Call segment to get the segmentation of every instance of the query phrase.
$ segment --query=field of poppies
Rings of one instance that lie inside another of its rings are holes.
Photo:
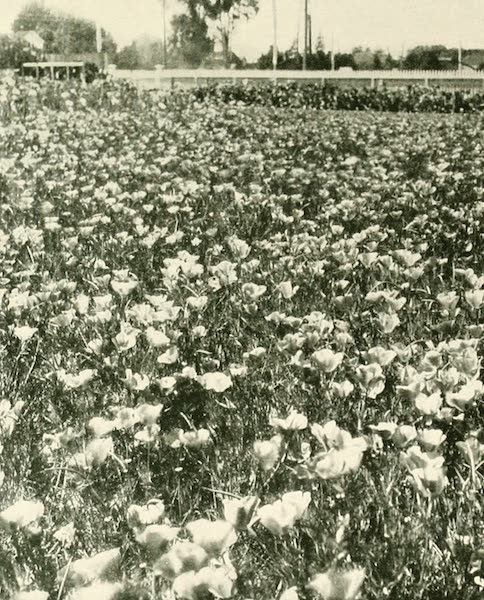
[[[484,595],[484,523],[483,514],[484,414],[481,363],[484,347],[484,146],[483,116],[301,110],[158,96],[120,85],[98,84],[84,88],[9,84],[0,90],[0,595],[17,600],[157,600],[229,598],[236,600],[476,600]]]

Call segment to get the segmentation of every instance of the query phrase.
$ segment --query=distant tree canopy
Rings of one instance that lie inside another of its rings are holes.
[[[335,68],[349,67],[355,69],[365,70],[382,69],[390,69],[397,65],[389,54],[379,50],[373,51],[369,49],[363,49],[360,47],[356,47],[349,53],[336,53],[334,60]],[[331,69],[331,53],[324,50],[324,44],[319,40],[314,51],[309,54],[307,58],[307,66],[308,70],[327,70]],[[295,42],[291,49],[285,52],[278,52],[278,68],[282,70],[297,70],[302,68],[302,55],[299,51]],[[258,68],[265,69],[272,69],[272,46],[268,52],[259,57],[256,64]]]
[[[14,32],[25,31],[36,31],[43,39],[45,43],[45,53],[51,53],[62,54],[96,52],[96,26],[94,22],[49,9],[40,2],[35,1],[26,5],[19,13],[14,21],[12,28]],[[116,46],[111,35],[103,30],[103,50],[109,54],[115,54]]]
[[[131,70],[138,69],[151,69],[158,65],[163,63],[164,54],[163,39],[155,38],[148,36],[142,36],[116,54],[115,62],[118,68]]]
[[[443,69],[455,69],[458,65],[458,51],[455,49],[449,49],[442,45],[435,45],[433,46],[418,46],[410,50],[407,54],[404,60],[404,67],[408,69],[434,70]]]
[[[237,21],[244,18],[247,19],[255,15],[258,11],[258,0],[181,0],[187,7],[189,15],[195,14],[206,23],[207,19],[211,20],[215,25],[220,37],[225,66],[229,66],[232,58],[232,54],[230,46],[231,37]]]
[[[175,15],[172,20],[172,28],[173,32],[171,42],[173,58],[177,64],[186,64],[187,66],[196,67],[203,63],[213,50],[214,45],[213,41],[208,34],[208,25],[197,9],[193,0],[190,0],[187,6],[188,10],[188,14]]]
[[[26,46],[25,42],[7,35],[0,35],[0,69],[17,68],[24,62],[27,62],[35,60],[36,56],[33,50]]]

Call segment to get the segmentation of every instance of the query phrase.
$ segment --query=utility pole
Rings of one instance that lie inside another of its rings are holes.
[[[162,8],[163,28],[163,66],[166,70],[167,66],[167,41],[166,18],[166,0],[160,0]]]
[[[463,66],[462,63],[462,45],[461,40],[459,40],[458,57],[458,70],[460,74],[462,71]]]
[[[331,38],[331,71],[334,71],[335,69],[335,63],[334,44],[334,33],[332,33]]]
[[[277,21],[276,4],[276,0],[272,0],[273,18],[273,58],[272,56],[273,70],[276,71],[277,69],[278,56],[277,33]]]
[[[308,14],[308,25],[307,23],[308,29],[308,44],[309,56],[313,55],[312,54],[312,16]]]
[[[308,0],[305,0],[304,9],[304,43],[303,66],[304,72],[307,68],[308,41]]]
[[[102,51],[102,30],[100,25],[98,21],[96,23],[96,51],[99,55]]]

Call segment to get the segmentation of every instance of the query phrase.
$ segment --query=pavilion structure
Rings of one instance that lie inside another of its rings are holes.
[[[81,61],[45,61],[43,62],[26,62],[22,64],[21,71],[22,76],[33,76],[37,79],[44,77],[48,77],[53,80],[63,80],[78,79],[85,80],[85,63]]]

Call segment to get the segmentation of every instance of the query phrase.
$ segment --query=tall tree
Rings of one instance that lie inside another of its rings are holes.
[[[45,52],[50,53],[57,53],[61,54],[95,52],[96,48],[96,26],[94,22],[52,10],[44,6],[43,2],[33,1],[26,5],[19,13],[14,21],[12,28],[14,32],[23,31],[36,31],[43,39],[45,43]],[[116,47],[113,39],[108,33],[103,31],[103,50],[109,54],[114,54]]]
[[[247,19],[255,15],[258,11],[258,0],[183,0],[186,5],[193,8],[197,12],[201,18],[207,17],[215,23],[220,36],[225,65],[229,67],[231,55],[230,42],[235,27],[238,20],[243,19]]]
[[[432,46],[418,46],[410,50],[405,58],[404,63],[405,68],[410,69],[436,70],[437,69],[455,69],[457,66],[457,57],[458,51],[455,49],[449,49],[441,45],[436,45]]]
[[[173,34],[171,40],[172,47],[175,61],[193,67],[198,67],[213,50],[213,42],[208,34],[208,27],[206,21],[203,17],[203,13],[197,5],[195,0],[187,0],[187,14],[175,15],[172,20],[172,26]]]

